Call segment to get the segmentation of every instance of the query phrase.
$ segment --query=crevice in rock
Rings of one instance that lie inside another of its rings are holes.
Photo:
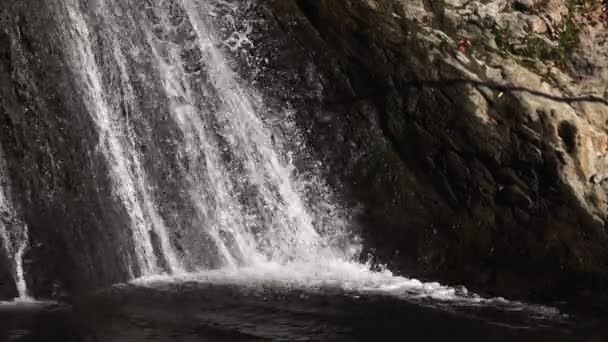
[[[314,26],[318,25],[320,18],[320,0],[296,0],[296,4],[297,4],[304,14]]]
[[[577,141],[578,129],[571,123],[567,121],[561,121],[558,128],[558,133],[564,144],[568,153],[572,155],[576,153]]]

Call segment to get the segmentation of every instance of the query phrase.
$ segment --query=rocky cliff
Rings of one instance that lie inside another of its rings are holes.
[[[254,23],[250,38],[254,48],[241,57],[258,65],[252,69],[243,66],[242,74],[265,93],[269,107],[293,109],[311,151],[323,164],[322,170],[353,210],[353,217],[370,257],[403,274],[469,286],[478,292],[539,300],[590,298],[608,286],[608,167],[608,76],[607,15],[599,0],[510,0],[480,1],[434,0],[262,0],[252,3],[246,14]],[[98,137],[69,69],[58,36],[62,22],[51,17],[52,6],[7,2],[0,5],[0,144],[3,148],[17,211],[30,228],[32,247],[26,256],[26,272],[37,295],[50,296],[54,289],[82,290],[125,279],[129,275],[119,256],[105,252],[119,245],[123,254],[130,242],[125,223],[128,210],[113,202],[107,163],[96,147]],[[149,148],[147,167],[155,169],[154,152],[162,150],[160,138],[157,148]],[[144,128],[140,131],[161,138],[166,126]],[[159,174],[159,186],[171,193],[172,186]],[[152,101],[153,94],[141,94],[142,98]]]
[[[466,284],[478,291],[541,300],[590,298],[604,289],[608,279],[607,198],[608,52],[606,10],[599,1],[430,1],[268,0],[265,31],[275,38],[275,49],[268,48],[265,57],[270,60],[269,77],[260,84],[283,83],[281,94],[301,110],[300,120],[316,153],[329,169],[327,173],[359,210],[357,216],[366,245],[378,261],[407,274]]]

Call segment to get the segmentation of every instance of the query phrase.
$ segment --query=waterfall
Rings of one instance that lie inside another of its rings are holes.
[[[23,267],[23,260],[24,254],[29,246],[29,234],[27,225],[20,221],[9,200],[9,192],[10,186],[5,168],[2,150],[0,148],[0,239],[3,251],[6,255],[8,260],[10,260],[13,277],[18,294],[18,300],[25,300],[29,299],[28,290]]]
[[[497,299],[485,299],[467,291],[393,275],[389,270],[372,271],[369,265],[359,263],[360,242],[349,230],[349,211],[338,204],[332,190],[320,177],[322,165],[309,156],[291,108],[271,109],[259,91],[240,74],[241,69],[256,65],[243,65],[238,55],[255,46],[248,36],[254,31],[250,23],[240,20],[240,12],[255,0],[64,0],[47,2],[50,16],[59,29],[52,32],[51,53],[57,53],[60,65],[65,66],[71,91],[47,100],[71,102],[66,110],[82,109],[77,120],[79,132],[94,132],[92,147],[89,138],[69,140],[82,142],[88,158],[73,158],[77,161],[86,160],[96,167],[84,192],[88,196],[99,192],[91,206],[77,203],[87,200],[76,185],[65,193],[69,200],[65,206],[51,203],[32,225],[32,241],[38,242],[42,228],[65,242],[78,235],[58,260],[77,263],[91,279],[69,279],[75,274],[59,274],[53,287],[101,285],[123,278],[130,278],[134,284],[156,286],[155,282],[195,282],[261,286],[265,293],[268,283],[290,289],[321,290],[327,288],[366,295],[390,295],[405,299],[452,301],[473,305],[505,305],[517,312],[524,304]],[[0,249],[7,257],[19,300],[29,299],[23,258],[30,247],[29,228],[19,217],[20,207],[37,202],[30,195],[41,187],[24,188],[26,203],[15,202],[0,147]],[[46,225],[43,220],[74,213],[73,217]],[[30,290],[35,294],[46,280],[42,273]],[[91,210],[91,219],[80,220],[78,210]],[[30,257],[37,264],[45,255],[34,250]],[[98,212],[109,198],[107,216]],[[73,177],[67,173],[64,186],[72,185]],[[74,251],[83,239],[89,239],[82,250]],[[98,237],[104,242],[91,247]],[[50,154],[53,146],[45,145]]]
[[[23,225],[23,230],[22,237],[19,242],[17,251],[14,256],[15,264],[16,285],[18,293],[19,299],[25,299],[29,298],[28,293],[27,284],[25,279],[25,275],[23,267],[23,256],[26,250],[29,246],[28,229],[26,225]]]
[[[166,229],[147,193],[147,182],[138,158],[137,152],[132,149],[128,141],[127,129],[110,105],[102,81],[102,70],[99,69],[90,39],[89,27],[76,1],[66,1],[65,5],[70,29],[68,33],[71,45],[67,49],[71,54],[69,58],[83,93],[89,114],[97,125],[99,140],[97,147],[101,152],[110,166],[111,178],[114,183],[113,191],[118,199],[125,207],[130,216],[130,223],[136,248],[137,264],[132,270],[138,269],[140,274],[145,275],[160,272],[162,263],[158,258],[166,258],[166,271],[171,273],[179,271],[181,267],[168,240]],[[154,251],[153,236],[159,236],[161,251]]]
[[[99,139],[96,148],[108,165],[114,198],[127,211],[136,259],[135,263],[126,256],[133,277],[164,273],[177,273],[212,268],[235,268],[270,262],[282,264],[332,259],[351,260],[359,247],[348,237],[344,210],[333,203],[331,191],[316,177],[313,169],[299,170],[294,167],[286,133],[295,139],[298,133],[289,110],[274,113],[266,107],[260,94],[239,76],[230,52],[244,45],[252,46],[246,35],[252,30],[234,31],[240,2],[188,0],[134,1],[98,0],[94,4],[76,0],[68,0],[56,5],[66,57],[91,120],[95,123]],[[171,181],[173,196],[158,190]],[[175,147],[171,152],[163,150],[159,144]],[[170,180],[157,174],[171,175]]]

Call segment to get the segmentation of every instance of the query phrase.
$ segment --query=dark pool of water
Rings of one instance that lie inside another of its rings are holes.
[[[145,288],[128,285],[116,287],[79,300],[71,305],[58,304],[36,305],[0,305],[0,341],[126,342],[149,341],[416,341],[535,341],[608,341],[608,332],[604,330],[600,318],[585,319],[574,317],[542,317],[535,313],[501,308],[449,305],[430,302],[401,300],[386,296],[359,296],[329,290],[313,292],[293,289],[251,288],[239,286],[190,283],[168,284],[160,288]]]

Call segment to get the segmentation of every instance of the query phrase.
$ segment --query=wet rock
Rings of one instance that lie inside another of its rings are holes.
[[[115,249],[125,251],[131,240],[124,224],[128,213],[114,204],[111,183],[98,149],[99,137],[96,131],[96,124],[86,113],[86,106],[78,95],[82,89],[77,89],[62,53],[57,24],[53,15],[53,4],[43,1],[35,4],[5,3],[0,4],[0,89],[0,144],[3,149],[7,172],[11,182],[11,198],[22,219],[29,227],[31,248],[26,252],[24,266],[31,295],[40,298],[51,298],[53,283],[62,283],[67,291],[83,291],[128,279],[128,271],[120,256],[107,252]]]
[[[421,8],[409,11],[410,1],[402,0],[396,6],[387,1],[376,1],[372,8],[359,1],[321,0],[317,18],[311,21],[302,16],[300,42],[315,37],[316,47],[324,53],[312,61],[329,81],[338,79],[322,66],[332,60],[340,63],[340,78],[349,85],[334,87],[335,92],[323,94],[330,103],[342,92],[353,92],[365,97],[378,109],[378,126],[350,117],[348,125],[364,131],[380,133],[367,136],[369,143],[358,166],[383,160],[391,175],[375,174],[376,183],[386,188],[370,187],[368,180],[341,175],[336,180],[370,212],[382,210],[384,216],[360,217],[361,222],[374,222],[364,228],[367,244],[398,269],[400,264],[409,275],[436,276],[449,282],[464,283],[475,288],[476,275],[491,269],[498,274],[508,274],[510,287],[483,281],[483,290],[509,292],[522,296],[564,297],[572,294],[555,285],[566,274],[589,274],[577,287],[598,290],[608,283],[608,246],[605,239],[577,239],[582,226],[594,232],[595,217],[606,220],[605,192],[598,183],[605,160],[606,119],[608,104],[599,97],[586,101],[584,94],[603,94],[607,78],[598,72],[582,85],[573,81],[577,76],[568,66],[570,55],[552,54],[564,47],[551,33],[557,31],[568,12],[564,0],[550,0],[544,8],[529,1],[447,2],[443,14],[445,22],[414,20]],[[309,141],[320,158],[344,175],[356,175],[357,171],[336,162],[340,159],[313,142],[325,133],[313,125]],[[290,13],[289,1],[268,1],[270,11]],[[593,57],[606,51],[601,42],[592,48],[587,42],[585,27],[580,36]],[[458,227],[460,242],[455,244],[453,229],[435,229],[434,235],[421,233],[428,227]],[[474,43],[464,53],[457,51],[458,40],[472,38]],[[335,124],[339,125],[344,114],[334,110]],[[602,70],[604,63],[598,59],[590,64]],[[569,245],[568,254],[557,247],[540,247]],[[409,193],[414,200],[404,201],[402,193]],[[310,119],[303,115],[300,119],[306,127]],[[363,197],[356,189],[367,188]],[[397,258],[393,250],[403,251]],[[436,16],[429,7],[428,16]],[[424,260],[423,267],[415,260]]]
[[[4,251],[0,249],[0,301],[4,301],[11,300],[17,296],[17,291],[13,277],[11,264],[9,259],[4,255]]]

